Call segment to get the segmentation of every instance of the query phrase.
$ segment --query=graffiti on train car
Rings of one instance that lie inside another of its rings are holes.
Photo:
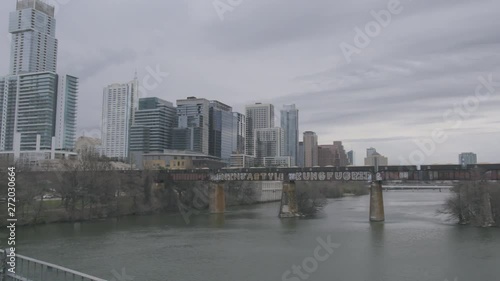
[[[305,171],[296,169],[286,168],[282,169],[264,169],[254,170],[250,169],[218,170],[185,170],[167,171],[168,177],[175,181],[371,181],[372,177],[373,171],[360,169],[355,171],[333,171],[329,168]],[[465,169],[458,167],[432,167],[428,166],[425,170],[414,170],[398,171],[394,169],[386,169],[378,173],[379,176],[372,179],[385,181],[398,180],[422,181],[463,180],[500,180],[500,165],[488,167],[483,167],[483,169]]]
[[[371,180],[371,172],[364,172],[352,171],[350,172],[306,172],[284,173],[280,172],[276,173],[241,173],[233,172],[212,174],[209,180],[216,181],[282,181],[286,180],[295,181],[367,181]]]

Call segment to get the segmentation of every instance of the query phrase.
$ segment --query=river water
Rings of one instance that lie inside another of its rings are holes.
[[[450,193],[430,191],[392,191],[384,193],[386,217],[386,223],[368,223],[369,197],[348,197],[329,201],[323,216],[313,219],[293,219],[281,220],[277,218],[279,203],[273,203],[251,206],[230,208],[224,216],[204,214],[191,217],[188,225],[180,215],[157,215],[75,224],[56,224],[22,228],[17,230],[18,251],[25,255],[64,266],[109,280],[124,281],[229,281],[316,280],[389,281],[500,280],[500,229],[487,229],[456,225],[436,213]],[[328,252],[320,245],[330,243],[336,244]],[[292,270],[294,265],[301,266],[298,272]]]

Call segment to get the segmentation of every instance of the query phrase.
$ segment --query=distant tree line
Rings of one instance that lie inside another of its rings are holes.
[[[79,160],[62,160],[57,170],[41,167],[34,169],[25,163],[10,163],[6,161],[0,161],[0,184],[7,187],[7,167],[16,166],[16,213],[18,217],[19,224],[39,224],[55,222],[68,222],[83,221],[130,215],[140,215],[163,212],[176,212],[186,208],[197,210],[207,210],[209,205],[208,182],[186,182],[172,183],[165,179],[160,171],[145,170],[141,171],[126,171],[112,170],[112,159],[100,155],[89,149],[81,151]],[[226,201],[228,205],[240,205],[257,203],[258,195],[252,185],[248,183],[228,183],[226,193]],[[0,190],[0,208],[7,210],[6,203],[3,199],[7,197],[7,188]],[[6,212],[1,212],[0,217],[0,224],[4,224]]]
[[[98,154],[91,150],[85,150],[81,152],[78,160],[61,160],[60,165],[56,170],[40,168],[34,169],[24,163],[0,163],[1,169],[0,184],[6,185],[6,167],[14,165],[16,169],[16,208],[19,224],[35,224],[55,222],[80,221],[136,214],[143,214],[161,210],[163,206],[160,200],[153,200],[161,197],[162,189],[153,190],[153,179],[155,174],[148,170],[135,173],[125,173],[121,171],[113,170],[111,160]],[[0,197],[5,198],[6,194],[3,188]]]

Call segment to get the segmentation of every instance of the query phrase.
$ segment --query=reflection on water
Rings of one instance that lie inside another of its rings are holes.
[[[221,228],[224,226],[225,222],[225,215],[223,214],[212,214],[208,217],[210,217],[210,221],[212,226],[217,228]]]
[[[227,208],[227,214],[215,215],[204,213],[191,217],[188,225],[182,216],[174,214],[124,218],[86,223],[58,224],[23,228],[18,230],[19,251],[23,254],[109,279],[113,278],[112,271],[124,269],[137,280],[157,281],[172,280],[240,281],[271,280],[280,280],[283,273],[312,255],[318,244],[317,239],[331,236],[332,242],[340,244],[339,248],[311,274],[308,280],[376,280],[391,281],[452,280],[456,277],[460,280],[498,280],[500,273],[500,229],[486,229],[455,225],[442,216],[436,216],[436,212],[448,194],[430,191],[414,192],[384,192],[386,207],[386,223],[369,223],[369,196],[330,200],[324,211],[324,215],[314,219],[277,219],[279,203]]]
[[[371,222],[370,225],[371,240],[371,244],[372,248],[380,248],[384,246],[384,234],[385,224],[382,222]]]

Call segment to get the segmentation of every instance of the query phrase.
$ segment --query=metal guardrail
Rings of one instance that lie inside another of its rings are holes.
[[[99,278],[76,271],[53,264],[45,262],[21,255],[16,254],[16,267],[15,274],[11,273],[7,270],[8,268],[6,257],[6,252],[0,248],[0,256],[3,261],[0,267],[0,281],[75,281],[107,281],[107,280]]]

